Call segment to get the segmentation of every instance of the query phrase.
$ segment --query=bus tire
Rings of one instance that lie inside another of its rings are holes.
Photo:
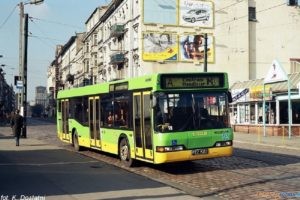
[[[81,149],[81,148],[78,141],[78,135],[76,130],[73,135],[73,144],[75,151],[80,151]]]
[[[127,139],[126,138],[122,138],[119,144],[119,156],[121,161],[125,166],[129,167],[133,166],[133,159],[131,158],[130,151],[130,146]]]

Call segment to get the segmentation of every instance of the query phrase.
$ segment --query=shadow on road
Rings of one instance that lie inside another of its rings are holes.
[[[9,196],[18,195],[41,195],[50,196],[70,194],[82,194],[98,192],[104,192],[126,190],[152,188],[156,188],[163,187],[163,184],[149,180],[149,179],[109,165],[103,162],[97,161],[88,157],[65,150],[57,149],[59,150],[44,150],[22,151],[0,151],[0,175],[1,179],[0,186],[0,194],[4,194]]]

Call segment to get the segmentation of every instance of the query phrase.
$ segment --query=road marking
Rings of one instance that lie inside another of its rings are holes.
[[[64,165],[77,164],[81,164],[96,163],[100,161],[87,161],[85,162],[62,162],[46,163],[0,163],[0,166],[39,166],[56,165]]]

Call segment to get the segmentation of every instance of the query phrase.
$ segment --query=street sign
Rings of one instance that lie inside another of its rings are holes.
[[[268,72],[264,80],[265,85],[266,84],[270,83],[274,83],[278,82],[287,81],[288,78],[286,73],[280,64],[277,60],[274,60],[272,63],[271,67],[270,67]]]
[[[22,89],[23,87],[23,81],[19,81],[18,79],[16,86],[17,89]]]

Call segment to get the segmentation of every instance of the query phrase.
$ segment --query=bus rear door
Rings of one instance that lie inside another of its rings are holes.
[[[140,158],[149,160],[153,160],[153,150],[152,139],[151,118],[151,114],[150,95],[150,91],[145,91],[141,92],[137,92],[133,94],[133,107],[134,127],[135,145],[135,151],[136,157],[140,157]]]
[[[70,141],[69,126],[68,122],[69,116],[69,101],[67,100],[63,100],[61,101],[62,117],[62,139],[68,141]]]
[[[90,97],[89,100],[89,121],[90,139],[90,143],[91,147],[101,148],[100,139],[100,111],[99,98],[98,96],[96,97]]]

